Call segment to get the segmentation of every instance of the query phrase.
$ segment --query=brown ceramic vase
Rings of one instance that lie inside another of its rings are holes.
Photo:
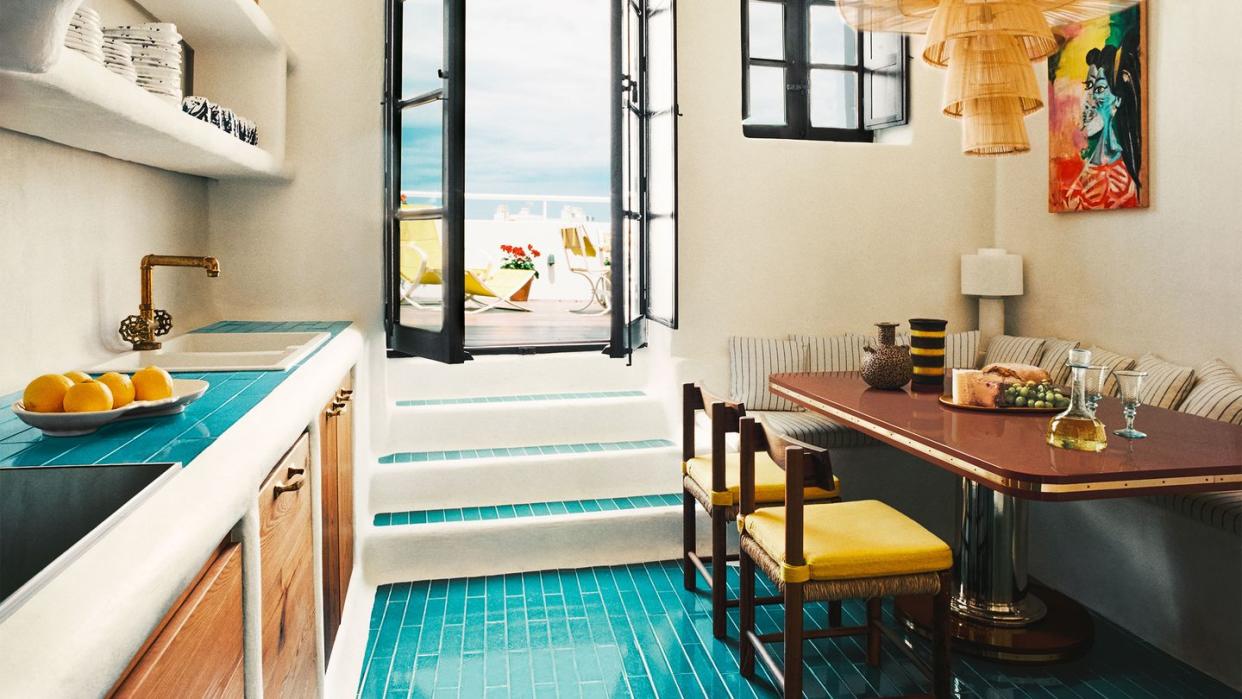
[[[913,367],[909,346],[895,344],[897,323],[877,323],[878,333],[878,347],[868,346],[864,348],[866,355],[863,360],[861,371],[864,381],[874,388],[886,390],[899,390],[911,381]]]

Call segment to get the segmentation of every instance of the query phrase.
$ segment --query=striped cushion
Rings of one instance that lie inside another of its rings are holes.
[[[1242,426],[1242,378],[1220,359],[1206,362],[1196,370],[1197,379],[1193,388],[1187,397],[1177,409],[1183,412]]]
[[[871,446],[880,443],[875,440],[857,431],[810,412],[794,413],[780,412],[747,413],[756,416],[779,433],[821,448],[838,448]]]
[[[1044,338],[1023,337],[1002,335],[992,339],[989,344],[984,364],[1009,363],[1032,365],[1037,365],[1043,353],[1046,342]]]
[[[980,339],[980,331],[974,331],[950,333],[946,336],[946,369],[974,369],[978,367],[978,359]]]
[[[1164,495],[1150,496],[1149,500],[1178,513],[1238,536],[1242,536],[1242,492],[1229,492],[1182,495]]]
[[[1091,364],[1095,366],[1106,366],[1111,370],[1103,388],[1104,395],[1113,396],[1117,395],[1117,379],[1111,372],[1133,369],[1136,362],[1133,358],[1125,356],[1094,346],[1089,349],[1091,353]]]
[[[868,339],[859,335],[848,334],[831,337],[792,336],[791,340],[807,346],[807,357],[806,370],[816,372],[859,371],[864,354],[863,349]]]
[[[1174,410],[1178,408],[1190,392],[1194,382],[1194,370],[1189,367],[1184,367],[1167,362],[1155,355],[1147,354],[1138,360],[1135,370],[1149,374],[1143,381],[1140,392],[1140,399],[1143,404]]]
[[[1062,340],[1055,338],[1047,338],[1043,354],[1040,360],[1038,366],[1048,372],[1054,385],[1065,386],[1069,385],[1071,377],[1071,371],[1067,364],[1070,351],[1079,347],[1081,342],[1073,340]]]
[[[745,404],[748,409],[755,410],[799,411],[799,407],[787,400],[771,394],[767,387],[770,374],[805,371],[806,346],[802,343],[794,341],[760,338],[731,337],[729,341],[730,367],[730,399]]]

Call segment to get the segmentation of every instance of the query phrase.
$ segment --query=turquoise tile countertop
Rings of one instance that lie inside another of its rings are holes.
[[[205,394],[179,415],[130,420],[111,424],[90,435],[78,437],[44,437],[40,431],[21,422],[8,406],[20,399],[20,391],[0,398],[0,467],[72,465],[153,462],[179,462],[186,465],[268,395],[308,359],[323,348],[326,342],[300,363],[286,371],[267,371],[174,373],[174,377],[206,380],[211,384]],[[348,321],[221,321],[192,332],[199,333],[328,332],[334,338],[352,323]]]

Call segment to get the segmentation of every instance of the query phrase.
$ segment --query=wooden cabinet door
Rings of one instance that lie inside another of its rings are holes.
[[[323,535],[323,586],[325,653],[329,659],[342,617],[344,604],[353,565],[353,470],[352,466],[353,426],[352,377],[347,375],[333,399],[324,409],[320,419],[321,443],[321,460],[323,467],[322,531]]]
[[[264,696],[270,699],[285,697],[301,699],[318,695],[317,637],[315,631],[312,519],[312,498],[309,483],[310,452],[308,435],[304,433],[263,484],[258,495],[259,501],[262,613],[262,652]]]
[[[196,582],[176,604],[115,688],[112,696],[130,698],[143,697],[162,698],[166,697],[241,698],[244,694],[242,567],[240,545],[226,543],[206,566]]]

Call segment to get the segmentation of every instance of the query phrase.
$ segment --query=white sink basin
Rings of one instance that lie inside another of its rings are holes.
[[[196,372],[267,371],[284,371],[295,365],[330,337],[327,332],[277,332],[273,333],[190,333],[164,342],[160,350],[122,353],[115,358],[91,368],[91,372],[132,371],[154,364],[169,371]]]

